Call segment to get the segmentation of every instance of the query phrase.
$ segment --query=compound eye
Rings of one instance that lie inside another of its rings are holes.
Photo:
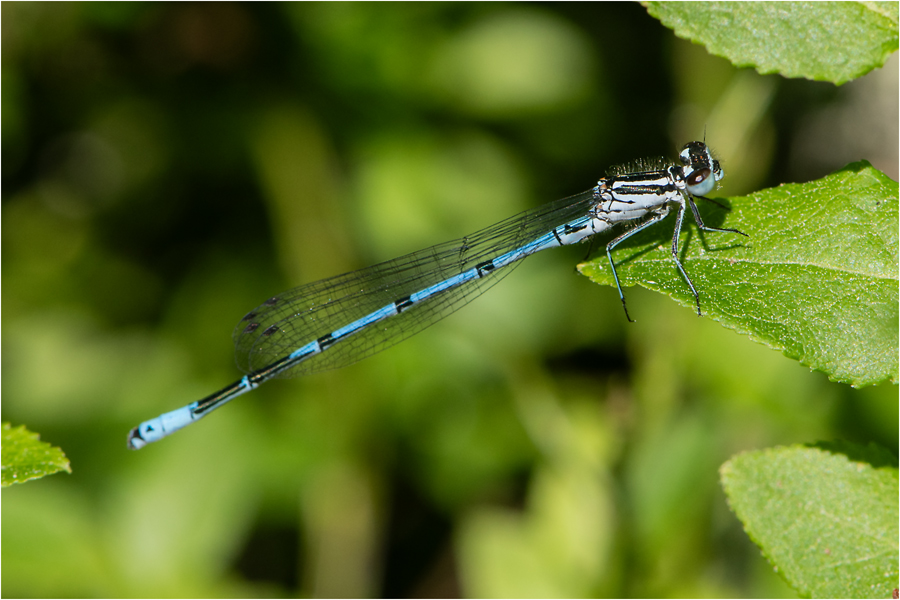
[[[696,171],[691,174],[688,178],[687,185],[690,186],[696,186],[701,184],[711,175],[711,170],[707,168],[703,168]]]
[[[696,196],[702,196],[707,194],[712,191],[715,186],[716,180],[712,175],[712,171],[708,168],[703,168],[692,172],[687,176],[685,181],[688,192]]]

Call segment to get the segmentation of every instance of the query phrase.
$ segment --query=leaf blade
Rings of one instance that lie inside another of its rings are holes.
[[[29,431],[23,426],[13,427],[8,423],[2,423],[2,476],[0,484],[4,487],[49,475],[61,471],[71,472],[71,466],[61,449],[39,440],[39,435]]]
[[[693,228],[682,231],[681,260],[700,294],[703,313],[728,327],[826,374],[833,380],[860,387],[898,379],[898,255],[898,185],[863,160],[815,182],[785,185],[730,200],[731,213],[715,208],[703,219],[711,226],[734,227],[749,235],[749,239],[722,233],[704,233],[698,241]],[[668,242],[660,242],[660,228],[651,228],[615,250],[616,268],[623,286],[638,284],[666,294],[685,306],[694,307],[694,299],[672,262]],[[579,266],[581,272],[599,284],[615,285],[607,259],[603,254]]]
[[[787,582],[803,595],[814,597],[887,597],[898,584],[898,472],[895,458],[890,452],[873,444],[867,447],[846,443],[768,449],[737,455],[721,466],[721,481],[731,508],[742,522],[747,533]]]
[[[803,2],[769,3],[719,2],[711,3],[689,2],[684,3],[648,2],[648,12],[681,37],[703,45],[712,54],[726,58],[738,67],[753,67],[762,74],[779,73],[786,77],[828,81],[840,85],[882,66],[890,55],[898,49],[898,19],[896,2]]]

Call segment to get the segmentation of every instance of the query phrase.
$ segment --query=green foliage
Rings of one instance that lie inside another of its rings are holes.
[[[895,2],[649,2],[648,12],[674,31],[678,36],[704,45],[711,54],[724,57],[739,67],[754,67],[762,74],[778,73],[786,77],[802,77],[841,85],[884,65],[887,58],[898,49],[898,6]]]
[[[13,427],[8,423],[2,423],[2,486],[3,487],[43,477],[61,471],[71,472],[71,468],[68,460],[60,449],[39,440],[39,435],[29,431],[23,426]]]
[[[741,520],[748,534],[759,546],[778,571],[798,592],[807,597],[866,598],[889,598],[898,583],[898,519],[898,478],[897,459],[889,451],[874,444],[865,447],[848,443],[775,448],[738,455],[721,466],[721,479],[731,507]]]
[[[626,323],[614,290],[571,273],[586,246],[536,255],[466,309],[388,351],[344,370],[268,384],[186,430],[135,454],[124,449],[126,431],[142,420],[202,397],[237,378],[229,332],[248,309],[280,291],[470,233],[525,209],[590,187],[610,164],[650,155],[665,155],[704,130],[725,163],[731,197],[789,181],[813,180],[863,157],[890,174],[878,155],[836,142],[849,129],[860,143],[897,133],[846,117],[844,98],[885,84],[886,68],[835,92],[832,85],[742,71],[673,35],[636,3],[196,3],[3,3],[3,416],[62,444],[79,466],[75,475],[8,490],[3,505],[3,594],[12,597],[516,597],[526,595],[597,597],[784,597],[793,592],[762,557],[723,501],[716,468],[738,452],[789,442],[854,437],[896,447],[898,415],[894,385],[852,389],[810,369],[662,295],[633,287],[627,294],[637,324]],[[685,232],[688,252],[751,252],[777,228],[746,222],[754,238]],[[809,162],[796,129],[829,109],[828,128],[816,126],[825,162]],[[717,289],[742,266],[727,264],[698,286],[711,317]],[[759,215],[752,205],[725,212],[703,204],[710,226]],[[666,255],[663,279],[686,298],[684,284]],[[641,239],[668,244],[665,224]],[[826,263],[842,280],[847,269]]]
[[[860,387],[898,379],[898,184],[864,162],[853,164],[821,180],[803,184],[788,184],[729,200],[731,212],[711,207],[704,221],[713,226],[735,228],[747,234],[749,238],[726,233],[683,231],[680,258],[700,294],[702,311],[712,319],[799,360],[803,364],[827,374],[831,379]],[[613,255],[622,285],[638,284],[667,294],[686,307],[696,306],[694,299],[673,263],[663,226],[642,233],[617,248]],[[604,253],[579,268],[595,282],[615,285],[607,258]]]
[[[822,179],[804,184],[786,184],[743,197],[729,198],[730,212],[714,207],[705,212],[708,225],[735,228],[749,235],[746,239],[732,234],[683,232],[682,261],[699,290],[704,313],[712,319],[827,374],[832,379],[859,387],[898,379],[898,184],[863,161]],[[738,456],[722,466],[722,479],[732,507],[750,535],[785,579],[801,594],[822,597],[885,597],[897,584],[897,470],[861,465],[814,450],[772,450]],[[623,285],[638,284],[666,294],[685,307],[694,308],[694,299],[672,262],[668,235],[645,231],[614,255]],[[614,285],[607,257],[603,254],[579,268],[594,281]],[[864,455],[878,454],[876,465],[897,460],[885,451],[868,450]],[[835,480],[842,475],[854,481]]]
[[[898,379],[898,184],[862,160],[820,180],[802,184],[790,184],[731,199],[729,214],[715,208],[705,213],[709,225],[739,229],[751,237],[747,240],[722,234],[685,234],[681,259],[701,293],[702,309],[714,320],[828,375],[830,379],[859,387]],[[815,449],[779,449],[741,455],[722,465],[722,480],[731,505],[747,532],[789,584],[802,595],[822,597],[885,597],[898,588],[898,497],[896,459],[887,451],[835,446]],[[705,46],[710,53],[728,58],[736,66],[754,66],[759,72],[844,83],[882,66],[898,46],[898,8],[894,2],[846,3],[653,3],[647,9],[680,36]],[[695,302],[673,266],[666,241],[646,231],[615,256],[624,285],[636,283],[672,296],[678,303],[692,308]],[[595,281],[614,284],[605,255],[579,268]],[[855,463],[844,455],[868,454]]]

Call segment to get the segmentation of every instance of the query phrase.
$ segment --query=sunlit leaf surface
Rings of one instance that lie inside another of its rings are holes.
[[[16,483],[23,483],[28,480],[37,479],[63,470],[71,474],[71,468],[68,460],[60,449],[39,440],[39,435],[29,431],[23,426],[13,427],[8,423],[3,423],[2,430],[2,486],[6,487]]]
[[[721,479],[731,507],[742,522],[748,534],[787,581],[805,597],[834,597],[887,598],[898,585],[898,473],[896,459],[886,450],[873,444],[867,447],[843,443],[806,447],[776,448],[742,454],[728,461],[721,467]]]
[[[736,228],[750,237],[726,233],[706,233],[699,237],[691,224],[682,232],[682,261],[699,292],[704,315],[829,375],[831,379],[859,386],[898,380],[898,184],[862,161],[818,181],[802,184],[788,184],[739,198],[728,199],[732,209],[729,213],[714,205],[704,212],[707,225]],[[672,230],[661,225],[635,236],[634,245],[617,248],[614,255],[622,285],[639,285],[668,294],[681,304],[693,308],[694,300],[672,261],[669,242]],[[606,254],[601,254],[581,267],[582,273],[599,283],[614,285]]]
[[[647,10],[679,36],[704,45],[710,53],[727,58],[735,65],[755,67],[761,74],[778,73],[787,77],[802,77],[841,84],[861,76],[882,65],[898,47],[898,8],[895,2],[737,2],[685,3],[650,2]]]

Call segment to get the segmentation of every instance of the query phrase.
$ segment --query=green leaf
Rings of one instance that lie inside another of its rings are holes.
[[[703,45],[712,54],[726,58],[739,67],[753,66],[762,74],[779,73],[786,77],[800,77],[831,82],[840,85],[882,66],[890,55],[898,49],[898,6],[896,2],[683,2],[651,2],[647,4],[648,12],[674,31],[676,35]]]
[[[683,229],[680,258],[698,291],[704,315],[827,374],[833,380],[860,387],[898,378],[898,184],[865,162],[854,163],[821,180],[803,184],[787,184],[730,200],[732,212],[700,206],[707,226],[737,228],[749,238],[727,233],[700,233],[693,227]],[[641,285],[668,295],[681,304],[694,309],[694,299],[675,266],[670,253],[671,228],[651,227],[618,246],[613,254],[622,285]],[[603,253],[578,268],[596,283],[615,285],[607,258]]]
[[[12,428],[9,423],[3,423],[2,430],[2,487],[6,487],[16,483],[23,483],[28,480],[40,478],[62,470],[71,473],[70,465],[68,460],[60,449],[39,440],[39,435],[29,431],[23,426]]]
[[[846,443],[797,446],[744,453],[732,458],[720,468],[721,480],[730,505],[749,535],[780,574],[802,595],[813,597],[889,597],[898,584],[898,517],[898,473],[896,459],[890,452],[873,444],[867,447]]]

